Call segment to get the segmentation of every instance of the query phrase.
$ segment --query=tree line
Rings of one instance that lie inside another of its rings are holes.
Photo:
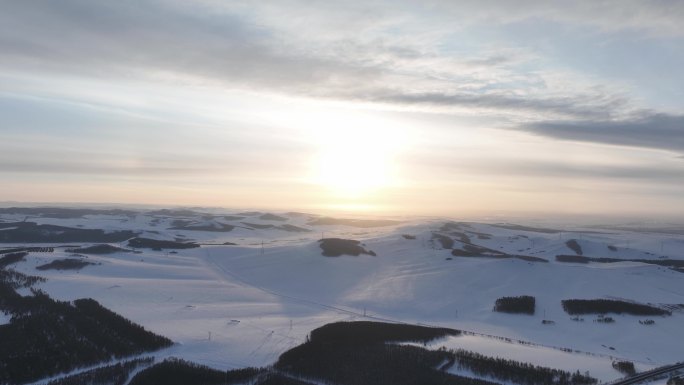
[[[147,366],[153,363],[153,358],[147,357],[121,362],[114,364],[100,367],[76,374],[49,381],[46,385],[124,385],[127,383],[130,373],[135,369],[141,366]]]
[[[509,297],[502,297],[497,299],[494,306],[493,311],[499,312],[512,313],[519,313],[533,315],[535,312],[535,306],[536,302],[535,297],[527,295],[521,295],[523,296]]]
[[[466,369],[480,377],[526,385],[595,385],[597,380],[585,374],[568,372],[511,360],[490,357],[463,350],[429,350],[419,346],[432,340],[450,335],[460,335],[458,330],[376,322],[341,322],[326,325],[311,332],[308,341],[282,354],[275,365],[276,369],[297,377],[330,383],[352,385],[375,385],[379,384],[408,385],[440,384],[487,385],[496,384],[489,380],[465,377],[446,372],[454,365]],[[405,344],[411,342],[418,344]]]
[[[671,315],[671,312],[654,306],[618,300],[606,299],[569,299],[561,301],[562,307],[569,315],[594,314],[600,314],[609,313],[639,315]]]
[[[30,287],[45,278],[28,276],[10,269],[0,268],[0,309],[11,316],[9,323],[0,326],[0,383],[5,384],[27,383],[82,367],[159,349],[171,345],[172,341],[164,337],[154,334],[125,318],[105,308],[92,299],[80,299],[73,302],[58,301],[51,298],[43,291]],[[30,288],[31,295],[25,296],[19,295],[15,290],[22,288]]]
[[[481,354],[463,350],[457,350],[448,352],[454,355],[455,361],[459,368],[468,370],[480,376],[488,376],[502,381],[525,385],[592,385],[598,383],[597,379],[591,377],[587,374],[582,374],[578,371],[574,373],[550,368],[537,366],[527,363],[500,358],[489,357]]]

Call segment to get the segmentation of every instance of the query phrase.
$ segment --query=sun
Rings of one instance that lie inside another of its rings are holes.
[[[316,187],[316,191],[322,194],[319,198],[331,205],[338,205],[359,207],[372,204],[377,205],[392,188],[400,188],[403,184],[400,177],[399,161],[413,142],[411,133],[412,127],[382,111],[376,111],[370,107],[361,110],[336,103],[311,103],[301,108],[289,108],[276,116],[270,114],[269,119],[275,119],[285,126],[297,128],[299,134],[298,138],[309,150],[307,170],[301,179],[306,183]]]
[[[381,150],[373,149],[362,146],[347,145],[342,143],[334,148],[327,148],[318,154],[316,162],[316,182],[326,187],[339,197],[352,198],[359,198],[377,191],[389,184],[391,173],[388,154]]]
[[[359,199],[378,193],[396,182],[396,165],[394,161],[398,147],[392,139],[391,128],[385,125],[380,125],[378,121],[356,121],[350,122],[347,117],[348,124],[335,126],[319,137],[316,153],[312,161],[312,178],[314,183],[327,188],[332,195],[338,198]]]

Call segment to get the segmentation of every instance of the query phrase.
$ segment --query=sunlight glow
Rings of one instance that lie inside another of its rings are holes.
[[[317,163],[317,182],[331,189],[338,195],[350,198],[357,198],[389,184],[389,174],[388,155],[382,151],[374,151],[368,148],[357,149],[342,144],[327,149],[318,156]]]
[[[354,116],[344,116],[326,117],[325,129],[321,131],[322,124],[318,126],[316,145],[318,150],[312,160],[312,182],[328,188],[334,197],[354,200],[365,198],[372,194],[377,194],[383,189],[397,183],[397,174],[394,159],[401,146],[401,130],[387,121],[367,115],[356,115]],[[323,123],[324,116],[318,121]]]

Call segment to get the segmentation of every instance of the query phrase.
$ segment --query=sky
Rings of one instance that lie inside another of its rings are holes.
[[[432,215],[451,215],[502,212],[572,214],[638,215],[655,218],[684,216],[684,2],[635,0],[550,2],[541,0],[351,1],[87,0],[0,0],[0,202],[66,202],[143,204]]]

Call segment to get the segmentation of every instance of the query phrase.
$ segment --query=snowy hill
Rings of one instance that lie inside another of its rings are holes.
[[[684,260],[684,236],[671,233],[576,227],[552,228],[493,223],[453,222],[445,219],[335,220],[307,214],[189,210],[123,211],[70,213],[62,211],[7,212],[0,212],[0,231],[11,231],[16,221],[85,229],[102,229],[107,235],[126,230],[146,239],[197,243],[201,247],[185,249],[162,248],[132,250],[126,241],[111,243],[107,254],[83,254],[91,264],[78,270],[55,270],[37,271],[35,267],[73,255],[68,249],[98,245],[92,242],[49,243],[55,252],[33,252],[12,267],[20,272],[47,277],[47,281],[36,285],[58,300],[88,297],[178,344],[157,353],[158,357],[179,357],[217,368],[272,365],[280,354],[303,342],[311,330],[331,322],[347,320],[380,320],[442,326],[471,333],[434,342],[430,347],[448,346],[573,371],[589,372],[604,382],[622,376],[610,366],[614,359],[632,360],[640,370],[684,360],[683,337],[680,332],[684,319],[684,274],[670,267],[646,263],[650,261]],[[576,320],[562,309],[561,300],[572,299],[619,299],[671,309],[672,316],[643,316],[609,313],[615,323],[595,322],[599,315],[587,314]],[[323,257],[320,238],[352,239],[375,255]],[[498,297],[528,295],[536,298],[535,315],[510,314],[491,311]],[[566,263],[555,260],[556,255],[578,255],[576,248],[568,245],[572,239],[585,257],[625,260],[611,263]],[[41,245],[22,243],[2,243],[0,250]],[[459,257],[452,250],[490,250]],[[451,239],[454,244],[446,248],[440,237]],[[537,257],[539,261],[524,260],[510,256]],[[652,326],[639,323],[647,318],[656,321]]]

